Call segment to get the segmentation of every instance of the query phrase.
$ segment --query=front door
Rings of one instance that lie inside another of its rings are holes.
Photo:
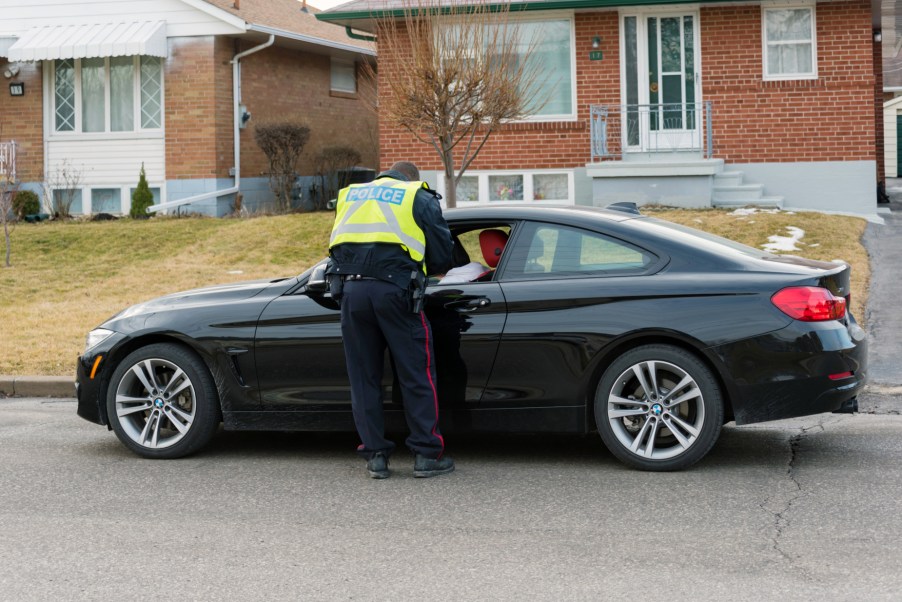
[[[623,103],[626,107],[623,122],[623,134],[628,151],[649,152],[661,152],[697,149],[701,147],[701,115],[697,13],[687,13],[623,15],[622,20],[623,44]]]

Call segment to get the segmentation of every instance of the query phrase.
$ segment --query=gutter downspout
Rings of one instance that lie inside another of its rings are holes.
[[[350,38],[363,41],[370,42],[377,42],[377,38],[375,36],[363,35],[353,32],[351,26],[346,26],[346,35]]]
[[[234,188],[238,189],[240,185],[240,124],[242,116],[240,114],[241,92],[241,77],[240,60],[247,56],[260,51],[274,44],[275,39],[275,35],[270,34],[268,40],[264,43],[239,53],[235,55],[231,62],[233,69],[233,128],[234,150]]]
[[[164,202],[148,207],[147,212],[165,210],[198,201],[224,196],[228,194],[240,194],[240,140],[239,136],[241,115],[239,113],[241,88],[240,83],[240,59],[273,45],[275,38],[275,34],[270,34],[268,41],[235,55],[231,61],[233,69],[233,130],[234,152],[234,183],[232,187],[225,189],[193,196],[175,201]]]

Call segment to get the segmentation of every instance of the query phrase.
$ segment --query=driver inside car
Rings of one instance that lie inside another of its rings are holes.
[[[491,274],[497,266],[508,238],[507,233],[499,229],[487,229],[479,232],[479,242],[483,257],[487,265],[472,261],[457,236],[452,237],[454,244],[452,254],[452,260],[455,267],[451,269],[439,280],[438,284],[447,284],[469,282],[475,281]]]

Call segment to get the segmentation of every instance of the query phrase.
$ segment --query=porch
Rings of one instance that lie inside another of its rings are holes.
[[[745,182],[743,172],[726,170],[723,159],[714,158],[713,112],[712,102],[674,103],[607,105],[594,105],[590,107],[591,162],[586,166],[587,174],[593,181],[593,200],[599,204],[620,201],[632,201],[638,204],[658,204],[684,207],[739,206],[750,205],[782,207],[783,197],[766,196],[763,184]]]

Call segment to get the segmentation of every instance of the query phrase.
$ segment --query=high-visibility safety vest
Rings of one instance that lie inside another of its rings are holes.
[[[421,188],[427,188],[426,182],[408,182],[387,178],[380,179],[366,184],[353,184],[339,191],[336,208],[336,216],[330,240],[329,248],[346,243],[387,243],[401,245],[415,262],[421,263],[424,259],[426,242],[424,233],[414,220],[413,213],[414,197]]]

